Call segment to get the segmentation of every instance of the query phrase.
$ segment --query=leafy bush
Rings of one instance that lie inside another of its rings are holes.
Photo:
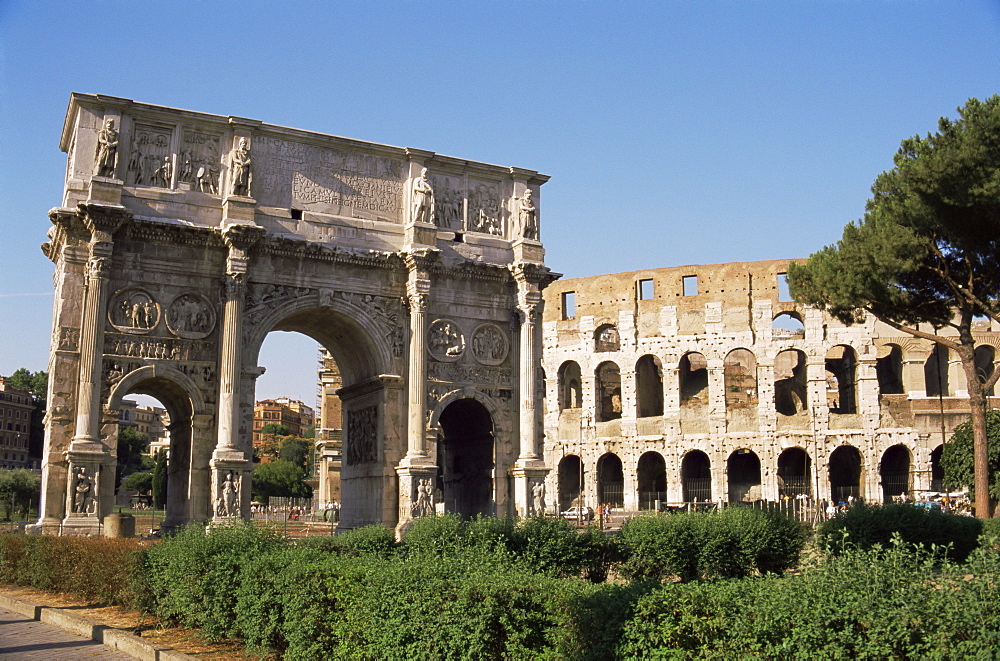
[[[396,547],[394,532],[380,525],[373,525],[359,528],[335,535],[327,536],[310,536],[295,541],[298,547],[352,555],[373,555],[385,557],[393,553]]]
[[[685,581],[701,578],[749,576],[754,573],[780,573],[794,565],[804,544],[805,534],[801,525],[783,514],[742,507],[731,507],[717,512],[686,512],[663,516],[642,516],[625,523],[621,532],[622,552],[625,558],[620,571],[626,578],[665,580],[673,576]]]
[[[272,529],[244,523],[212,527],[206,530],[196,523],[188,526],[149,550],[146,557],[146,569],[156,615],[189,627],[201,628],[211,637],[236,636],[235,610],[241,571],[245,571],[252,559],[285,546],[284,540]]]
[[[5,582],[46,590],[75,594],[85,599],[132,608],[139,607],[146,592],[142,570],[145,543],[135,540],[40,536],[0,535],[0,574]]]
[[[701,656],[728,658],[976,658],[1000,645],[1000,604],[995,597],[996,582],[1000,577],[1000,554],[977,550],[966,565],[954,562],[937,553],[897,541],[885,549],[847,548],[843,554],[799,576],[749,578],[696,583],[668,584],[638,599],[633,615],[625,625],[617,653],[625,659]]]
[[[823,523],[817,530],[817,539],[820,545],[835,554],[842,552],[846,544],[869,548],[875,545],[887,546],[895,532],[905,542],[929,547],[933,545],[942,546],[951,545],[948,555],[955,560],[962,561],[976,548],[982,528],[982,520],[943,513],[939,511],[908,504],[892,504],[886,505],[857,503],[833,519]]]
[[[468,540],[465,527],[457,514],[446,514],[441,516],[432,516],[422,517],[414,520],[402,538],[402,546],[408,553],[442,555],[454,552],[467,547]]]

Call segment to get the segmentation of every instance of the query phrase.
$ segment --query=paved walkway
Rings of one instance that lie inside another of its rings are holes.
[[[0,659],[57,659],[64,660],[103,659],[129,661],[134,661],[133,657],[86,638],[68,632],[56,627],[4,609],[0,609]]]

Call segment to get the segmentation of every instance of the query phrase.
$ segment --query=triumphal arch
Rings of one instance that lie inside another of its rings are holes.
[[[252,473],[251,423],[260,346],[271,330],[298,331],[315,339],[333,355],[343,379],[343,526],[398,525],[441,508],[463,514],[527,515],[544,506],[543,483],[547,468],[541,458],[541,290],[556,277],[546,267],[539,233],[540,187],[549,177],[530,171],[276,126],[254,120],[179,110],[100,95],[72,94],[60,141],[68,157],[63,203],[49,213],[52,224],[43,251],[55,263],[55,298],[40,527],[45,531],[93,535],[113,506],[119,409],[126,394],[150,394],[170,412],[167,526],[248,516]]]

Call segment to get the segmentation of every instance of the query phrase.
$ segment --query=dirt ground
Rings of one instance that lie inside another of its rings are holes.
[[[14,585],[0,584],[0,592],[21,599],[43,605],[70,609],[75,614],[97,623],[120,629],[127,630],[155,643],[201,659],[210,660],[246,660],[264,661],[272,658],[248,653],[239,641],[226,640],[217,642],[204,641],[199,632],[175,627],[165,627],[154,617],[136,612],[122,610],[118,607],[92,604],[71,595],[50,593]]]

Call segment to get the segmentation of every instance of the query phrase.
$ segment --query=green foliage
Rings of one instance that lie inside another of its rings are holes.
[[[13,513],[19,514],[22,519],[27,519],[32,506],[39,507],[41,488],[41,477],[33,471],[25,469],[0,469],[0,509],[5,520],[10,520]]]
[[[147,438],[134,427],[124,425],[119,427],[117,442],[116,484],[121,484],[123,478],[141,469],[143,464],[142,459],[149,445]]]
[[[995,585],[1000,576],[1000,556],[994,552],[975,552],[967,565],[954,563],[939,555],[910,547],[898,541],[885,550],[848,549],[844,554],[796,576],[737,579],[696,583],[668,584],[638,599],[633,617],[626,623],[617,652],[620,658],[687,658],[694,656],[721,658],[981,658],[984,650],[995,650],[1000,642],[1000,604],[995,597]]]
[[[823,523],[817,530],[817,542],[834,553],[841,553],[848,545],[870,548],[876,545],[887,547],[895,534],[904,542],[926,547],[950,545],[948,556],[959,561],[964,560],[978,545],[978,538],[982,530],[982,520],[949,514],[909,504],[892,504],[886,505],[857,503],[833,519]]]
[[[627,578],[665,580],[675,577],[685,581],[701,578],[749,576],[754,573],[781,573],[795,564],[805,542],[805,533],[798,523],[783,514],[743,507],[730,507],[717,512],[685,512],[662,516],[642,516],[627,522],[621,529],[622,554],[626,557],[619,571]]]
[[[0,535],[0,574],[5,582],[49,591],[71,593],[89,600],[131,608],[139,608],[147,591],[142,570],[144,553],[143,543],[137,540],[42,536],[7,535]]]
[[[940,463],[944,473],[944,483],[951,488],[972,487],[974,482],[974,435],[971,421],[966,421],[956,427],[952,437],[943,447]],[[990,493],[993,498],[1000,498],[1000,411],[988,410],[986,416],[987,445]]]
[[[310,536],[297,540],[296,545],[301,548],[308,548],[330,553],[335,553],[356,556],[370,555],[380,557],[389,557],[396,549],[395,535],[393,531],[379,525],[372,525],[351,530],[345,533],[327,536]]]
[[[132,473],[123,479],[121,489],[126,492],[142,494],[143,495],[148,494],[152,489],[153,473],[148,471],[141,471]]]
[[[304,469],[288,461],[276,461],[254,465],[251,490],[253,499],[262,502],[269,497],[299,497],[303,498],[311,496],[313,490],[303,482],[307,476]]]
[[[167,499],[167,482],[168,478],[167,467],[168,460],[167,453],[164,449],[159,449],[155,455],[151,481],[151,488],[154,507],[159,509],[164,507]]]
[[[312,443],[304,439],[293,436],[287,436],[281,440],[279,455],[279,460],[289,462],[306,470],[311,463],[310,460],[314,446]]]
[[[278,423],[267,423],[259,430],[261,434],[277,436],[286,436],[290,434],[290,430],[286,425]]]
[[[19,368],[12,373],[7,379],[9,384],[15,388],[29,392],[37,403],[42,403],[43,407],[47,394],[47,387],[48,377],[47,372],[43,371],[33,372],[24,368]]]
[[[235,618],[240,582],[252,559],[285,547],[285,542],[273,530],[245,523],[215,527],[207,531],[198,524],[192,524],[148,550],[146,561],[146,571],[156,614],[168,620],[190,627],[200,628],[211,637],[225,637],[239,634]],[[246,580],[259,581],[261,576],[253,574]]]

